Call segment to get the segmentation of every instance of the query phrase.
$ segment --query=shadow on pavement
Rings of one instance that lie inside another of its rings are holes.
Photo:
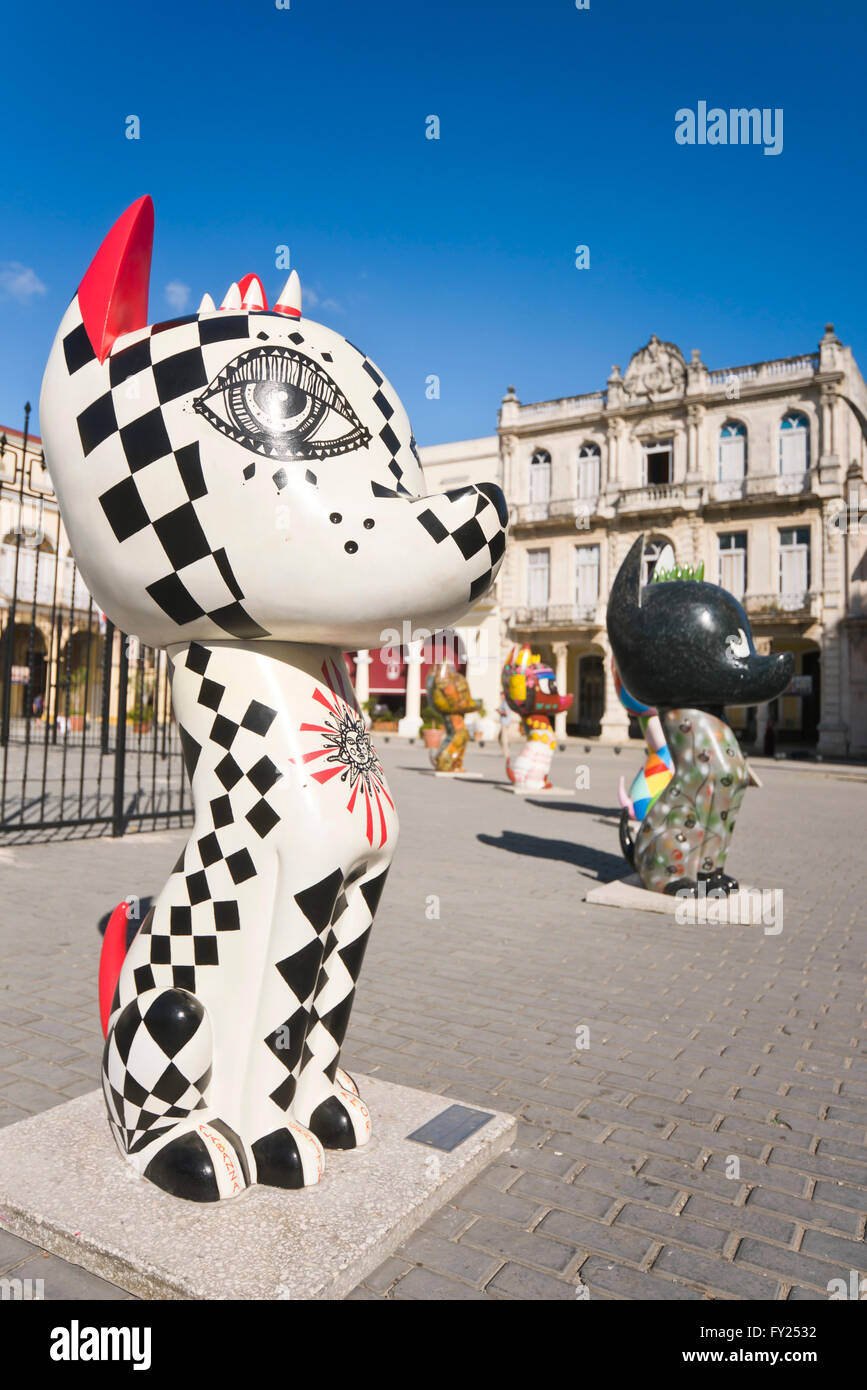
[[[479,833],[476,838],[482,844],[529,857],[557,860],[571,864],[582,870],[590,870],[602,881],[624,876],[629,871],[622,857],[568,841],[553,840],[547,837],[538,837],[504,829],[498,837]]]

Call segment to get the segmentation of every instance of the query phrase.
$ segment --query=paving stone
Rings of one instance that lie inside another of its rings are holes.
[[[740,1153],[733,1144],[727,1153],[715,1153],[709,1158],[704,1170],[708,1175],[719,1174],[727,1185],[743,1183],[764,1187],[770,1187],[797,1196],[803,1196],[808,1186],[808,1179],[804,1173],[785,1167],[772,1167],[754,1160],[744,1153]],[[729,1178],[727,1174],[729,1157],[737,1157],[739,1164],[738,1178]],[[717,1195],[722,1195],[726,1189],[720,1187]]]
[[[406,1260],[391,1257],[364,1279],[364,1285],[375,1293],[384,1294],[401,1278],[413,1268],[412,1264]]]
[[[715,1293],[727,1293],[738,1299],[756,1299],[763,1300],[776,1299],[779,1294],[779,1282],[775,1279],[761,1277],[727,1261],[710,1257],[697,1251],[668,1246],[661,1251],[654,1264],[654,1273],[666,1273]],[[766,1246],[767,1251],[775,1252],[779,1247]]]
[[[36,1113],[60,1103],[65,1097],[36,1083],[21,1079],[7,1080],[11,1075],[8,1071],[0,1081],[0,1098],[28,1112]]]
[[[691,1195],[682,1211],[682,1216],[689,1218],[693,1217],[718,1225],[726,1232],[738,1231],[762,1237],[780,1244],[789,1245],[794,1241],[798,1228],[796,1224],[761,1208],[752,1198],[763,1195],[754,1189],[746,1206],[723,1203],[699,1195]],[[792,1202],[792,1198],[782,1197],[782,1203]],[[809,1208],[809,1203],[804,1201],[803,1206]]]
[[[478,1182],[466,1189],[453,1199],[455,1207],[483,1216],[489,1216],[499,1220],[507,1221],[527,1229],[531,1228],[545,1209],[539,1202],[513,1194],[500,1192]]]
[[[516,1228],[485,1218],[480,1218],[461,1237],[461,1243],[469,1244],[540,1268],[562,1272],[569,1266],[574,1257],[574,1249],[554,1239],[525,1233]]]
[[[724,1159],[719,1155],[716,1167],[711,1166],[714,1162],[713,1156],[704,1169],[672,1160],[666,1160],[652,1157],[642,1166],[641,1173],[642,1178],[653,1178],[676,1185],[681,1190],[692,1190],[730,1200],[737,1192],[741,1180],[727,1178],[723,1173]]]
[[[557,1300],[576,1301],[576,1283],[556,1278],[521,1264],[510,1262],[503,1266],[486,1287],[487,1295],[496,1294],[513,1299],[553,1301]]]
[[[647,1258],[655,1243],[654,1239],[582,1218],[564,1211],[554,1209],[542,1220],[537,1228],[538,1233],[560,1238],[587,1253],[605,1254],[635,1264],[640,1264]]]
[[[837,1263],[845,1264],[847,1268],[853,1268],[867,1272],[867,1245],[862,1241],[853,1241],[825,1232],[811,1229],[806,1231],[800,1248],[805,1253]]]
[[[615,1230],[625,1227],[645,1233],[660,1240],[675,1242],[705,1250],[721,1253],[727,1239],[727,1232],[683,1214],[674,1215],[643,1204],[629,1204],[619,1212],[614,1223]]]
[[[833,1228],[847,1234],[857,1235],[863,1219],[857,1210],[852,1211],[828,1205],[818,1199],[818,1192],[811,1199],[799,1198],[770,1189],[755,1188],[749,1193],[746,1209],[761,1208],[780,1213],[802,1222]]]
[[[80,1268],[52,1255],[41,1253],[15,1268],[13,1277],[24,1279],[41,1279],[44,1284],[44,1301],[65,1301],[72,1298],[85,1300],[106,1301],[138,1301],[126,1291]]]
[[[585,1216],[605,1220],[615,1204],[610,1194],[600,1193],[591,1189],[557,1181],[534,1172],[523,1174],[510,1190],[514,1193],[532,1197],[551,1206]]]
[[[776,1272],[790,1282],[818,1288],[826,1288],[828,1280],[839,1275],[838,1269],[818,1259],[811,1259],[806,1254],[769,1245],[750,1237],[741,1240],[735,1255],[736,1263],[754,1265],[765,1271]]]
[[[867,1164],[850,1162],[846,1159],[817,1154],[810,1155],[786,1151],[780,1148],[773,1150],[768,1159],[768,1166],[773,1167],[783,1166],[817,1177],[827,1178],[867,1187]]]
[[[483,1285],[495,1272],[503,1261],[498,1255],[490,1255],[469,1245],[445,1239],[428,1232],[417,1232],[403,1246],[401,1256],[440,1273],[477,1286]]]
[[[461,1300],[485,1300],[485,1293],[470,1286],[421,1267],[415,1267],[393,1287],[391,1296],[397,1300],[438,1301]]]
[[[657,1277],[651,1272],[642,1272],[597,1256],[591,1256],[580,1266],[579,1277],[589,1290],[591,1303],[599,1290],[624,1300],[649,1301],[701,1301],[704,1297],[702,1293],[681,1284]]]
[[[475,1218],[471,1212],[461,1211],[451,1205],[446,1205],[431,1217],[424,1225],[422,1229],[447,1238],[457,1237],[470,1225]]]
[[[0,1229],[0,1273],[4,1272],[28,1258],[41,1253],[37,1247],[7,1231]]]
[[[504,1166],[508,1166],[514,1176],[515,1172],[532,1171],[564,1179],[576,1167],[576,1161],[573,1156],[557,1150],[555,1146],[536,1149],[518,1146],[514,1146],[500,1161]]]
[[[853,1187],[846,1183],[834,1181],[820,1181],[815,1184],[814,1195],[815,1200],[828,1203],[832,1205],[850,1208],[860,1213],[867,1213],[867,1190],[863,1187]]]

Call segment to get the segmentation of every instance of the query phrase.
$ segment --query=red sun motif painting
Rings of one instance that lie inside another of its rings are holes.
[[[323,765],[310,773],[322,785],[338,775],[349,786],[348,811],[352,814],[357,806],[364,806],[366,818],[366,837],[372,848],[376,832],[380,849],[388,838],[383,801],[394,809],[393,802],[385,786],[384,773],[345,675],[333,661],[329,659],[322,664],[322,674],[328,693],[318,687],[312,698],[328,711],[323,723],[301,723],[300,731],[320,734],[322,746],[304,754],[302,760],[305,764],[324,759]],[[378,825],[375,832],[375,812]]]

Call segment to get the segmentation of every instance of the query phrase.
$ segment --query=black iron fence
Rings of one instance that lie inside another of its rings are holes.
[[[191,802],[177,728],[171,710],[168,664],[165,652],[152,649],[118,631],[94,605],[72,558],[45,466],[27,438],[28,407],[22,435],[0,437],[0,842],[91,834],[120,835],[133,828],[160,828],[185,822],[191,817]]]

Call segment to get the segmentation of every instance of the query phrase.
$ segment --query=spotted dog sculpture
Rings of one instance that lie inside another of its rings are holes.
[[[464,716],[479,709],[479,702],[473,700],[466,677],[449,663],[442,663],[429,671],[426,683],[426,693],[429,706],[443,716],[444,737],[439,749],[432,750],[431,761],[436,771],[456,775],[464,774],[463,762],[469,738]]]
[[[107,236],[63,319],[47,365],[39,410],[46,457],[74,553],[90,593],[120,629],[169,652],[174,706],[193,792],[195,824],[186,846],[123,960],[115,928],[108,931],[102,983],[108,1017],[103,1076],[109,1123],[130,1167],[173,1195],[201,1202],[229,1198],[256,1182],[291,1189],[318,1182],[327,1148],[354,1148],[370,1137],[369,1113],[339,1061],[362,958],[397,839],[398,815],[347,676],[342,650],[380,645],[382,632],[406,620],[434,631],[457,620],[493,582],[505,548],[506,510],[500,489],[488,483],[427,498],[408,418],[392,387],[367,356],[335,332],[303,317],[296,272],[270,311],[257,276],[233,284],[218,310],[206,295],[197,314],[149,325],[147,303],[153,227],[153,203],[144,197],[126,211]]]
[[[608,603],[607,628],[619,678],[635,704],[658,711],[665,748],[670,756],[672,775],[663,766],[657,795],[650,799],[634,842],[625,823],[630,808],[623,807],[620,844],[648,890],[693,896],[702,882],[706,891],[737,891],[738,881],[723,872],[731,837],[749,777],[747,765],[724,714],[724,706],[756,704],[775,698],[785,689],[794,671],[792,654],[757,655],[746,615],[740,603],[724,589],[697,579],[666,579],[642,585],[644,536],[637,538],[617,573]]]
[[[504,697],[510,708],[520,715],[526,743],[514,761],[507,757],[506,769],[509,779],[519,791],[551,790],[549,774],[557,739],[550,717],[570,708],[573,696],[558,693],[554,671],[537,654],[533,654],[529,645],[524,645],[520,650],[513,648],[502,670],[502,686]]]

